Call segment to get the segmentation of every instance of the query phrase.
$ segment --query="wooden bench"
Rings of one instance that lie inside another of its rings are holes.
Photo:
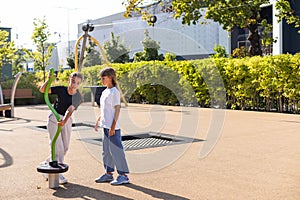
[[[14,102],[16,91],[17,85],[20,78],[22,74],[21,72],[20,72],[16,74],[15,78],[11,91],[12,91],[10,97],[10,103],[5,104],[4,101],[2,91],[1,84],[0,87],[0,116],[3,116],[3,111],[5,111],[5,117],[14,117]]]
[[[14,98],[17,99],[34,99],[37,97],[32,95],[32,89],[16,89],[15,96]],[[11,94],[12,90],[10,89],[3,89],[3,91],[2,91],[4,96],[4,100],[5,98],[6,100],[11,98]]]
[[[0,104],[0,111],[9,110],[11,109],[11,105],[9,104]]]

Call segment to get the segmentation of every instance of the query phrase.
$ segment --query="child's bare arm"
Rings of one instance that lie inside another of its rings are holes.
[[[40,86],[39,91],[42,93],[46,92],[45,91],[46,85],[47,87],[48,80],[46,81]],[[48,93],[50,94],[51,93],[51,89],[49,87]],[[51,74],[49,72],[48,77],[49,79]],[[56,77],[54,74],[54,79]]]
[[[48,80],[46,81],[40,86],[39,91],[42,93],[46,92],[45,91],[46,86],[48,82]],[[51,94],[51,90],[49,87],[48,93]]]
[[[120,105],[116,105],[115,108],[115,113],[113,121],[111,127],[109,134],[111,136],[115,134],[115,129],[116,123],[119,117],[120,111],[121,106]]]
[[[94,129],[97,133],[98,132],[98,128],[101,117],[100,114],[99,116],[94,127]]]
[[[72,105],[70,106],[69,107],[66,112],[62,120],[58,122],[58,126],[64,126],[65,124],[72,115],[72,114],[75,109],[76,108]]]

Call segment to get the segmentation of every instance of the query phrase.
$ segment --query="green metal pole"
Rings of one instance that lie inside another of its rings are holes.
[[[50,102],[48,92],[52,82],[54,78],[54,70],[52,67],[50,70],[50,76],[45,89],[44,94],[44,99],[47,105],[52,112],[55,116],[58,122],[60,120],[60,116],[57,112],[53,107],[51,103]],[[61,131],[62,127],[63,126],[58,126],[56,133],[53,139],[52,138],[51,151],[51,155],[52,161],[56,161],[55,150],[55,145],[58,137]]]

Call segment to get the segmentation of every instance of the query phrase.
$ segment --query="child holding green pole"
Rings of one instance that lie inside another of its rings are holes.
[[[58,95],[54,103],[53,107],[60,116],[60,120],[58,121],[55,116],[53,112],[50,113],[47,124],[47,128],[49,133],[50,145],[51,145],[55,135],[56,135],[57,127],[61,125],[61,132],[56,139],[55,152],[55,158],[58,163],[64,163],[64,158],[69,148],[69,145],[72,127],[72,113],[76,110],[83,100],[82,96],[78,89],[83,80],[82,74],[78,72],[74,72],[70,74],[68,82],[68,86],[53,86],[49,88],[48,93]],[[63,184],[67,183],[67,179],[61,174],[59,174],[59,183]],[[49,79],[40,87],[40,92],[44,93]],[[49,156],[45,162],[49,163],[49,162],[53,161],[53,156]],[[49,72],[49,78],[51,76]]]

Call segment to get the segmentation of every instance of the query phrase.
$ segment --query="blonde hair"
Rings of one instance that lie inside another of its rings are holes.
[[[116,73],[114,69],[111,67],[107,67],[103,69],[102,69],[100,73],[100,77],[102,77],[107,76],[112,78],[112,82],[113,86],[117,87],[118,86],[117,81]]]

